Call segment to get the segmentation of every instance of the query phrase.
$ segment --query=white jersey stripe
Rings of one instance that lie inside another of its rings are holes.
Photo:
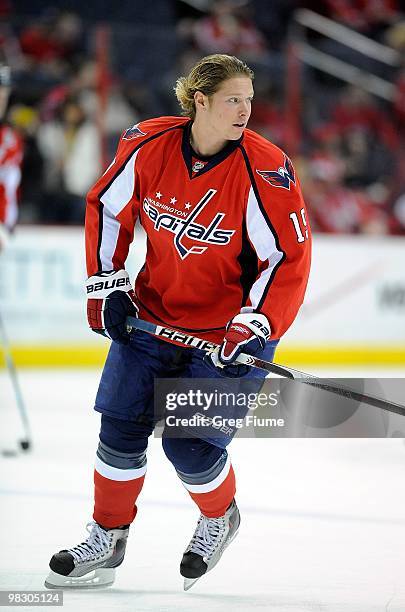
[[[124,168],[116,177],[108,188],[99,199],[103,205],[103,223],[102,238],[100,248],[100,259],[103,270],[109,270],[113,269],[113,265],[112,260],[116,249],[120,228],[120,224],[116,217],[125,207],[129,203],[133,196],[135,185],[135,163],[139,149],[131,156]]]
[[[132,198],[134,192],[135,174],[135,161],[140,149],[138,149],[130,158],[127,162],[123,170],[119,172],[116,177],[101,197],[100,200],[110,213],[115,216],[119,214]]]
[[[258,257],[261,261],[268,261],[268,266],[261,274],[257,280],[252,286],[249,296],[253,308],[257,307],[261,300],[271,275],[275,267],[283,257],[283,253],[277,249],[275,236],[266,221],[261,211],[252,186],[249,192],[247,211],[247,230],[249,238],[255,250]]]
[[[229,454],[223,468],[217,477],[210,482],[202,484],[195,485],[183,482],[184,487],[191,493],[204,493],[212,491],[219,487],[224,481],[228,475],[230,470],[231,464]]]
[[[140,468],[132,469],[120,469],[109,465],[105,463],[96,455],[95,465],[95,469],[99,474],[108,479],[118,481],[127,481],[135,479],[145,475],[147,469],[146,465]]]
[[[120,224],[115,218],[111,216],[108,210],[104,207],[103,212],[103,230],[100,248],[100,258],[102,270],[113,270],[113,265],[112,260],[115,252],[119,234]]]

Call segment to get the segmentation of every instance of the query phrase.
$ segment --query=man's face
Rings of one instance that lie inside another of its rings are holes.
[[[10,87],[0,85],[0,119],[1,121],[4,117],[7,107],[9,97],[10,93]]]
[[[251,112],[251,103],[253,96],[253,86],[250,78],[241,76],[242,77],[234,77],[222,82],[218,90],[213,95],[208,98],[208,103],[205,118],[208,129],[215,131],[219,138],[226,140],[236,140],[241,137],[249,119]]]

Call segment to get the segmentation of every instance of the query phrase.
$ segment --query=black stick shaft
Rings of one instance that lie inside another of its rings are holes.
[[[253,367],[259,368],[271,373],[287,378],[295,380],[356,401],[362,402],[375,407],[403,416],[405,416],[405,406],[368,394],[361,393],[353,389],[337,384],[329,379],[319,378],[306,373],[242,353],[236,361]],[[206,341],[171,328],[161,326],[133,317],[127,317],[127,324],[128,330],[135,328],[165,340],[174,340],[186,346],[198,348],[207,352],[219,347],[213,342]]]

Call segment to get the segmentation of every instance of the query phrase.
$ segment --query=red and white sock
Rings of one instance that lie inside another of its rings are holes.
[[[97,456],[94,473],[94,483],[95,487],[94,496],[95,503],[93,517],[95,521],[104,527],[112,528],[132,523],[136,515],[137,511],[136,501],[142,488],[144,482],[146,471],[146,465],[140,468],[134,469],[121,469],[113,467],[105,463]]]
[[[211,482],[200,484],[190,484],[182,481],[183,485],[188,491],[191,497],[198,507],[203,515],[212,518],[223,516],[234,498],[236,490],[235,474],[228,455],[225,465],[221,471]]]

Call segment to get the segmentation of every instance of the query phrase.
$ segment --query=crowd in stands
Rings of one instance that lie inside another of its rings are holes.
[[[322,0],[311,2],[251,0],[196,0],[192,3],[171,0],[104,2],[92,2],[93,10],[77,1],[64,2],[64,11],[56,9],[54,4],[32,0],[14,2],[10,0],[0,0],[0,58],[11,65],[15,82],[6,119],[23,135],[25,149],[20,190],[20,219],[22,223],[75,224],[83,222],[85,193],[112,158],[119,135],[124,129],[148,117],[180,113],[172,90],[176,78],[187,71],[199,57],[216,52],[233,54],[245,60],[255,71],[255,100],[249,126],[289,152],[287,146],[292,138],[286,118],[286,97],[288,88],[287,47],[294,9],[307,7],[396,50],[403,58],[405,47],[405,19],[396,0]],[[301,93],[298,107],[299,137],[293,155],[315,232],[335,233],[405,234],[405,157],[404,142],[405,120],[405,64],[399,64],[385,74],[393,84],[393,100],[380,99],[356,85],[347,83],[308,67],[301,69]],[[109,73],[100,69],[98,35],[104,31],[101,47],[109,58]],[[104,91],[109,91],[101,114],[100,109]],[[101,7],[95,22],[94,13],[97,4]],[[101,132],[104,136],[104,147],[100,141]]]

